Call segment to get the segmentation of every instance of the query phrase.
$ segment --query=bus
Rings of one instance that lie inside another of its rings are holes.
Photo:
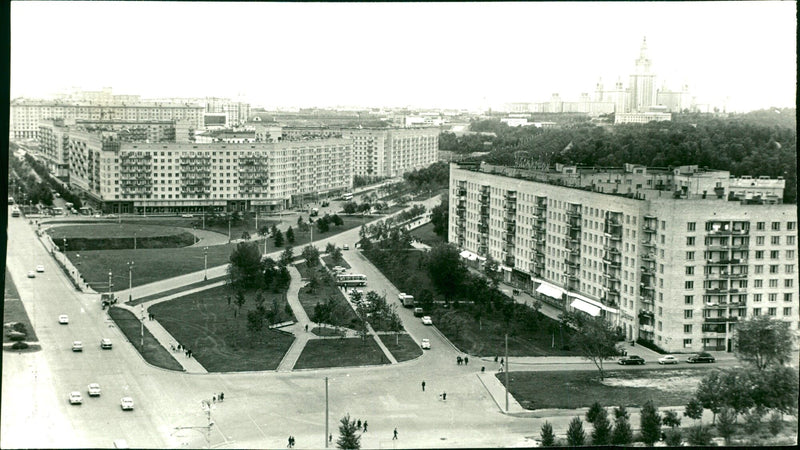
[[[362,274],[341,274],[337,276],[337,285],[345,287],[356,286],[366,286],[367,282],[367,277]]]
[[[345,201],[349,201],[353,199],[353,194],[351,193],[344,193],[341,198]]]
[[[56,207],[52,208],[53,215],[60,216],[60,215],[64,215],[64,209],[59,207]]]
[[[12,207],[12,217],[20,217],[20,209],[15,205],[13,206]]]

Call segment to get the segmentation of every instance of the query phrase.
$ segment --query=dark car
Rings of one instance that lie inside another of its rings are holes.
[[[623,365],[644,365],[645,361],[642,357],[635,355],[631,355],[620,358],[618,361],[618,364]]]
[[[704,352],[686,358],[688,363],[715,363],[715,358],[711,354]]]

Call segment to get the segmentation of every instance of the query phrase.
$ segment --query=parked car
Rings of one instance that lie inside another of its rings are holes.
[[[36,272],[43,273],[45,270],[44,266],[42,265],[37,265],[36,270]]]
[[[342,247],[343,250],[349,250],[349,245],[345,244]]]
[[[109,214],[105,217],[110,219],[113,218],[117,218],[117,215],[112,213],[113,214]]]
[[[424,316],[424,312],[423,308],[417,307],[418,308],[414,308],[413,313],[415,317],[420,317]]]
[[[64,314],[62,315],[60,315],[58,319],[59,324],[67,324],[69,323],[69,319],[68,315]]]
[[[124,410],[133,410],[134,408],[134,403],[132,398],[130,397],[122,397],[120,401],[121,409]]]
[[[432,325],[432,320],[430,316],[423,316],[421,320],[424,325]]]
[[[687,363],[715,363],[715,358],[710,353],[702,352],[691,356],[687,358]]]
[[[97,383],[92,383],[88,385],[88,394],[90,397],[99,396],[101,395],[101,389],[99,384]]]
[[[193,216],[193,214],[181,214],[181,217],[184,218],[192,218]]]
[[[421,348],[424,349],[430,349],[431,347],[430,340],[428,339],[422,339],[421,344]]]
[[[103,338],[100,343],[101,349],[112,349],[112,344],[111,340],[107,338]]]
[[[82,342],[80,341],[74,341],[72,345],[72,351],[75,352],[82,352],[83,348]]]
[[[30,278],[34,278],[36,277],[36,273],[34,271],[30,271],[27,273],[27,277]]]
[[[678,364],[678,360],[675,356],[669,355],[664,356],[658,359],[658,364],[662,365],[671,364]]]
[[[618,361],[618,364],[623,365],[644,365],[645,361],[642,357],[635,355],[631,355],[620,358]]]
[[[69,400],[70,404],[82,404],[82,396],[80,392],[76,391],[72,391],[69,395]]]

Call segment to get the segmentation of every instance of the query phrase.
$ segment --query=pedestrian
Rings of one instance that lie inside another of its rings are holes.
[[[462,358],[459,356],[457,356],[456,361],[457,361],[457,365],[461,365],[462,361]]]
[[[287,446],[287,448],[291,448],[292,446],[292,438],[290,435],[287,440],[288,441]]]
[[[174,352],[175,352],[176,349],[174,344],[171,344],[171,351]]]
[[[361,429],[362,424],[360,419],[358,419],[357,422],[357,429]]]
[[[329,443],[333,442],[332,441],[332,434],[329,434]]]
[[[308,324],[306,324],[305,327],[305,332],[308,332]]]
[[[214,395],[212,397],[212,402],[215,403],[216,403],[217,397],[218,396]]]
[[[481,368],[481,372],[485,372],[485,366],[482,366]]]
[[[446,401],[446,395],[447,395],[445,391],[444,393],[443,391],[442,396],[443,401]]]
[[[393,440],[397,440],[398,438],[398,433],[397,428],[394,428],[393,435],[392,441]]]
[[[494,362],[498,362],[498,356],[496,355],[494,359]]]
[[[179,351],[183,349],[182,345],[178,343],[177,348]]]
[[[423,393],[425,390],[426,382],[423,380],[421,384],[422,388]]]
[[[504,368],[504,366],[501,362],[498,372],[503,372]]]
[[[469,358],[466,355],[464,358],[464,364],[467,365],[468,365]]]
[[[193,351],[189,350],[188,353],[189,358],[192,358],[193,353],[191,352]]]
[[[363,423],[363,431],[366,432],[367,432],[367,430],[368,424],[366,420]]]
[[[224,399],[224,392],[221,392],[219,395],[219,400],[222,402]]]
[[[500,364],[502,365],[504,364],[504,360],[502,357],[500,360]]]

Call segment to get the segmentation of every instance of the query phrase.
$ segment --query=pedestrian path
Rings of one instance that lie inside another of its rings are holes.
[[[295,265],[287,265],[291,278],[290,284],[286,295],[288,303],[292,310],[297,321],[293,326],[283,329],[294,334],[295,339],[290,348],[284,356],[277,368],[277,372],[290,372],[293,368],[303,351],[307,342],[312,338],[313,333],[305,331],[313,326],[305,310],[299,300],[299,291],[306,284],[301,280],[301,276]]]
[[[486,372],[478,372],[477,376],[482,385],[485,387],[488,393],[492,398],[500,411],[507,414],[523,413],[527,411],[522,407],[510,393],[508,395],[508,406],[506,409],[506,389],[505,387],[496,376],[494,371],[490,371]]]

